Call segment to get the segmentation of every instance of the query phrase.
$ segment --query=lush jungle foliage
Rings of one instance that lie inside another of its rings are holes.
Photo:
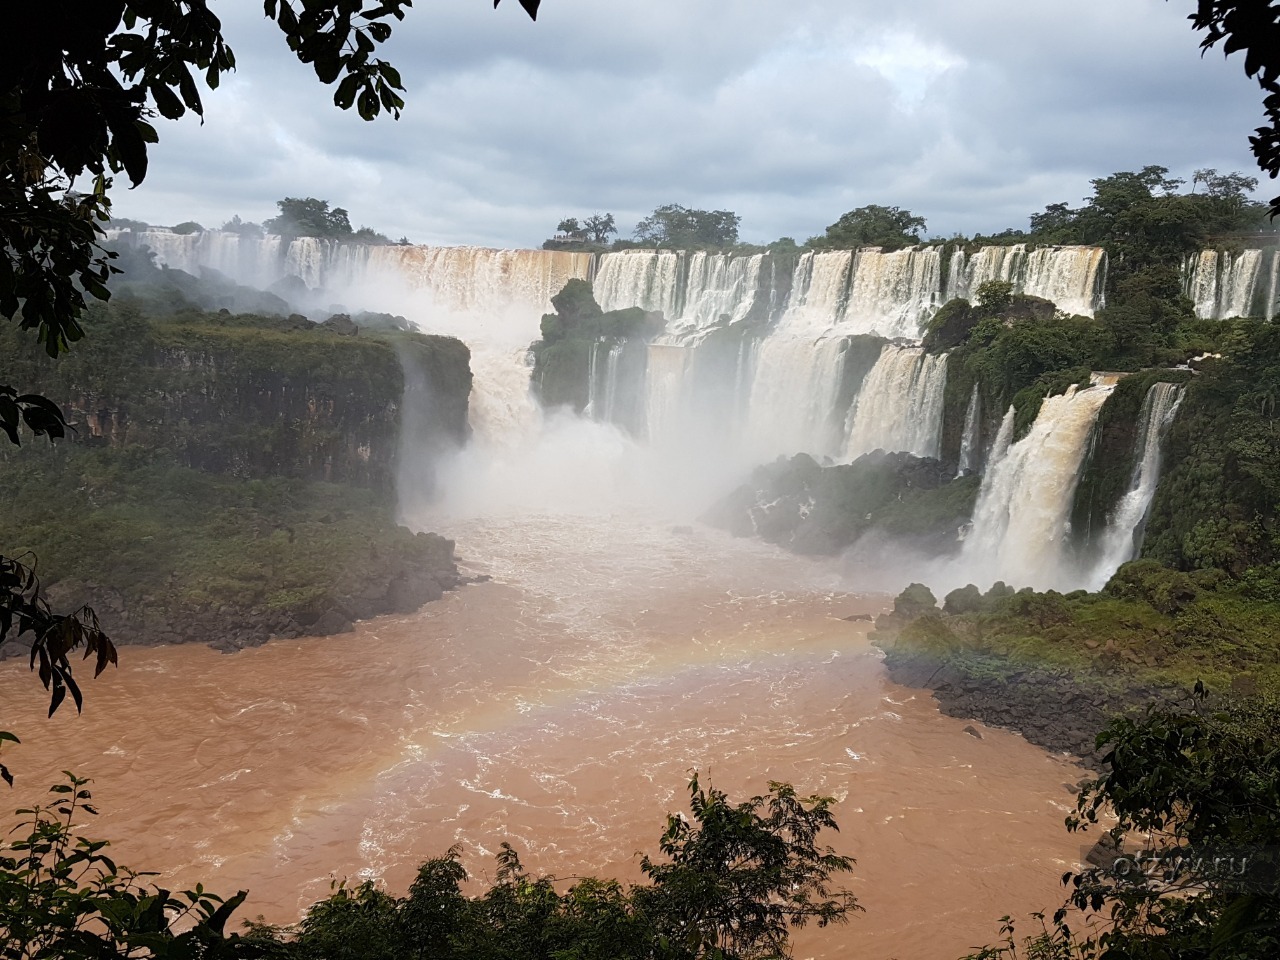
[[[123,298],[90,310],[83,323],[94,333],[79,350],[53,365],[12,329],[0,330],[0,357],[66,411],[69,435],[57,445],[31,443],[0,452],[0,481],[9,496],[0,529],[7,550],[38,570],[48,593],[62,604],[94,603],[101,619],[86,611],[41,635],[71,639],[86,626],[136,641],[199,639],[257,643],[273,633],[314,630],[329,632],[374,613],[415,607],[455,579],[449,542],[398,527],[392,490],[403,429],[412,429],[419,451],[463,442],[470,380],[466,347],[454,340],[391,330],[351,334],[352,327],[311,323],[304,318],[207,313],[186,307],[156,317],[142,311],[168,301],[174,291],[160,284],[143,301]],[[68,690],[78,702],[79,692],[59,659],[65,643],[57,642],[47,673],[56,699]],[[411,425],[403,420],[407,371],[420,392],[407,397],[419,414]],[[29,595],[29,573],[14,568],[5,588]],[[25,615],[37,627],[54,614],[34,600]],[[110,651],[90,632],[89,652]],[[165,281],[186,276],[167,270]]]

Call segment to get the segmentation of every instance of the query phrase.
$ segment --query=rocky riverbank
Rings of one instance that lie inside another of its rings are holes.
[[[902,685],[931,691],[942,713],[956,718],[977,720],[989,726],[1013,730],[1032,743],[1052,751],[1071,754],[1091,769],[1100,769],[1102,752],[1097,749],[1096,738],[1114,716],[1141,712],[1149,703],[1181,701],[1187,693],[1178,687],[1140,686],[1112,689],[1065,672],[1021,668],[987,658],[967,658],[912,652],[890,646],[885,652],[885,665],[891,679]]]

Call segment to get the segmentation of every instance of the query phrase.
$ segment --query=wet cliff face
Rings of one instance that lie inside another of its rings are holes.
[[[42,363],[26,345],[16,343],[4,353],[23,389],[42,392],[64,405],[77,443],[165,450],[183,466],[244,478],[286,477],[391,489],[406,405],[414,405],[414,442],[431,449],[458,445],[466,439],[467,400],[470,389],[469,352],[464,344],[451,338],[401,333],[342,335],[322,326],[308,329],[284,319],[186,312],[164,320],[144,320],[124,305],[94,314],[85,344],[56,364]]]

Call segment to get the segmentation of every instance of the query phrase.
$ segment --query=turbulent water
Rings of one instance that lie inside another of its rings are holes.
[[[803,932],[797,957],[952,958],[996,937],[999,916],[1055,907],[1063,898],[1058,876],[1076,863],[1083,841],[1062,828],[1078,770],[1007,733],[984,729],[981,741],[964,732],[965,722],[941,716],[928,696],[889,683],[860,626],[839,618],[881,607],[881,601],[848,593],[827,570],[757,544],[608,513],[485,519],[423,515],[417,521],[459,539],[470,571],[494,576],[409,616],[361,624],[353,636],[277,641],[229,657],[195,647],[122,650],[121,667],[88,684],[84,716],[65,709],[49,723],[34,678],[18,663],[0,669],[8,726],[25,741],[4,758],[20,779],[13,806],[35,800],[64,767],[95,778],[94,800],[104,813],[85,830],[114,839],[120,862],[162,871],[165,883],[205,883],[218,892],[251,891],[243,914],[286,922],[329,890],[330,878],[378,877],[401,893],[421,861],[459,843],[472,875],[492,879],[497,845],[510,840],[531,868],[566,875],[595,873],[639,880],[637,851],[655,852],[666,813],[680,808],[691,768],[737,797],[763,792],[772,778],[838,797],[836,847],[859,861],[848,881],[866,909],[846,927]]]
[[[983,282],[1002,281],[1012,283],[1015,292],[1051,300],[1064,312],[1091,317],[1103,304],[1106,261],[1102,248],[1083,246],[1039,247],[1029,252],[1024,244],[996,247],[985,247],[968,257],[961,249],[953,252],[949,270],[947,299],[958,297],[973,298]]]
[[[297,276],[319,297],[402,314],[426,332],[459,335],[473,350],[472,443],[433,469],[442,500],[420,495],[411,459],[400,477],[404,521],[455,537],[467,572],[491,576],[409,616],[361,624],[354,636],[274,642],[226,658],[203,649],[125,650],[121,669],[90,685],[87,714],[43,723],[30,676],[13,663],[0,670],[12,729],[27,741],[4,757],[31,791],[68,767],[100,780],[98,832],[118,839],[120,860],[162,871],[166,881],[252,890],[247,912],[289,922],[336,877],[377,878],[402,891],[421,860],[462,843],[466,866],[480,879],[493,877],[492,853],[507,839],[535,870],[639,879],[637,851],[651,851],[693,768],[736,795],[763,792],[772,778],[837,797],[838,846],[859,859],[849,883],[867,910],[847,927],[802,933],[798,957],[951,958],[996,937],[999,916],[1055,908],[1084,841],[1062,829],[1078,770],[1011,735],[940,716],[931,698],[889,683],[862,624],[842,619],[886,606],[846,571],[704,529],[692,519],[754,464],[799,450],[843,460],[876,447],[937,456],[948,361],[911,343],[943,297],[941,247],[805,253],[786,277],[768,257],[638,251],[603,256],[471,248],[353,247],[309,241],[246,240],[213,233],[146,235],[165,264],[195,271],[203,264],[257,285]],[[1053,586],[1062,572],[1065,525],[1085,443],[1110,383],[1047,399],[1028,435],[1014,444],[1012,409],[992,441],[975,523],[961,558],[964,576]],[[586,415],[540,409],[531,397],[528,349],[551,297],[571,277],[592,278],[602,307],[662,310],[668,328],[648,346],[598,343],[591,354]],[[949,293],[1001,276],[1030,292],[1056,292],[1077,313],[1100,304],[1100,250],[991,248],[949,262]],[[969,469],[981,465],[980,402],[972,395],[962,442]]]

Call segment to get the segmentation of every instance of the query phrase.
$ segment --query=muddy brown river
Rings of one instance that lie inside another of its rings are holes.
[[[230,656],[198,647],[122,648],[121,667],[87,683],[84,714],[65,708],[50,722],[38,683],[15,661],[0,668],[5,724],[26,742],[4,753],[19,786],[3,796],[11,809],[38,798],[64,767],[91,778],[101,812],[84,833],[112,839],[118,860],[181,885],[202,881],[215,891],[251,890],[243,915],[291,922],[337,878],[377,878],[402,893],[420,861],[460,843],[473,876],[493,876],[492,853],[507,839],[533,870],[563,875],[594,873],[639,880],[639,851],[655,852],[667,812],[681,808],[690,769],[737,797],[764,792],[770,779],[838,798],[835,846],[859,861],[848,882],[865,908],[845,927],[801,932],[795,956],[942,960],[995,939],[1000,916],[1053,908],[1063,900],[1059,877],[1079,856],[1081,841],[1062,828],[1080,770],[1006,732],[984,729],[980,740],[940,713],[928,695],[890,683],[866,635],[868,624],[840,618],[883,609],[885,598],[857,594],[827,566],[701,528],[683,530],[621,517],[523,517],[448,526],[470,573],[492,575],[411,616],[370,621],[343,637],[277,641]]]

